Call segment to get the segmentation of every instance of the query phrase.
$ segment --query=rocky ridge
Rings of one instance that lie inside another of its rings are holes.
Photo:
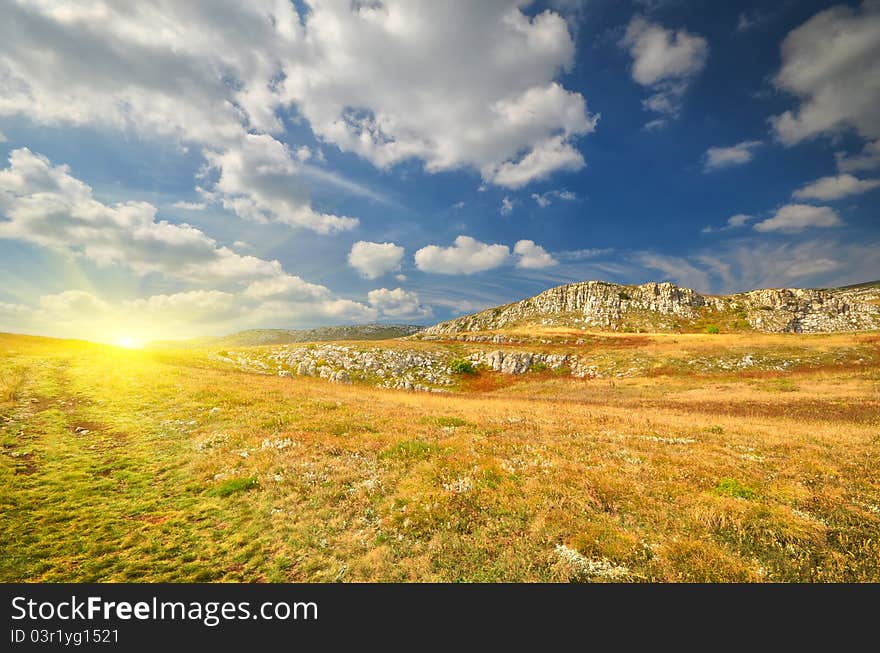
[[[461,369],[462,362],[468,363],[472,370],[514,375],[542,372],[583,379],[636,377],[651,374],[659,369],[674,370],[680,373],[714,374],[748,370],[780,372],[845,364],[876,364],[880,355],[880,351],[869,340],[863,343],[827,350],[817,350],[799,346],[758,349],[743,344],[701,354],[685,351],[672,355],[637,349],[573,348],[566,352],[538,351],[517,347],[498,349],[473,348],[463,354],[457,346],[439,346],[433,350],[370,347],[364,348],[342,345],[281,346],[211,354],[213,360],[250,372],[288,377],[317,377],[336,383],[360,383],[388,388],[429,392],[446,392],[456,389],[467,376]]]
[[[667,331],[686,330],[704,322],[717,322],[727,328],[777,333],[788,332],[807,333],[860,331],[880,328],[880,307],[860,300],[858,295],[815,289],[764,289],[724,296],[705,295],[667,282],[631,286],[598,281],[589,281],[554,287],[528,299],[437,324],[416,334],[416,338],[428,339],[466,332],[499,330],[523,325],[558,326],[615,331]]]

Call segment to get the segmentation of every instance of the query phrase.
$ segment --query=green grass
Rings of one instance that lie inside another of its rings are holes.
[[[877,383],[880,360],[876,336],[769,337],[725,333],[718,335],[596,337],[578,348],[607,375],[581,379],[551,375],[507,375],[482,371],[463,392],[443,394],[396,391],[242,372],[197,352],[139,351],[0,335],[0,370],[16,370],[13,392],[0,395],[0,582],[122,582],[547,581],[601,580],[561,565],[556,545],[626,571],[626,581],[879,582],[880,514]],[[696,373],[688,361],[739,360],[747,353],[766,366],[797,357],[803,364],[789,372],[731,367]],[[792,382],[798,392],[770,392],[779,379]],[[456,343],[449,351],[462,358],[472,350]],[[667,365],[668,374],[648,374],[656,363]]]
[[[397,443],[379,452],[378,458],[382,460],[425,460],[439,451],[439,447],[435,444],[426,442],[419,440],[410,440]]]
[[[737,498],[752,500],[756,498],[757,492],[753,489],[732,478],[726,478],[720,480],[713,490],[715,494]]]
[[[219,497],[225,497],[242,492],[245,492],[259,487],[259,480],[254,476],[243,478],[239,478],[231,479],[222,483],[210,492]]]

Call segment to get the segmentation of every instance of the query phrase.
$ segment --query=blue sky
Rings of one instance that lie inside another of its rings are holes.
[[[255,327],[291,327],[373,321],[429,323],[534,294],[553,285],[594,278],[629,284],[666,279],[710,294],[782,286],[833,286],[880,278],[880,89],[880,3],[638,1],[432,3],[358,2],[62,2],[28,3],[0,0],[0,187],[0,330],[108,340],[195,336]]]

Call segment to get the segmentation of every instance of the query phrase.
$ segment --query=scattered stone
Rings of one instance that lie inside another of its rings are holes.
[[[630,570],[624,566],[617,565],[605,558],[591,559],[587,558],[574,549],[562,544],[558,544],[555,549],[557,557],[568,567],[572,577],[576,579],[580,578],[584,579],[599,578],[619,581],[631,576]]]
[[[469,492],[474,488],[473,481],[468,477],[462,477],[451,482],[443,484],[444,489],[445,489],[456,494],[463,494]]]

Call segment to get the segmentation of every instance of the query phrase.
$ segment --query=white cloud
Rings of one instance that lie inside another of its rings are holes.
[[[244,295],[262,300],[269,299],[275,300],[300,301],[329,298],[330,290],[324,286],[307,282],[294,275],[284,275],[256,281],[247,286]]]
[[[71,175],[67,165],[53,166],[47,158],[23,148],[10,152],[8,168],[0,169],[0,213],[8,219],[0,222],[0,237],[30,242],[72,255],[85,257],[100,265],[123,265],[140,274],[159,272],[170,277],[194,280],[244,280],[276,275],[282,272],[280,263],[249,256],[241,256],[222,246],[200,230],[187,224],[173,224],[156,218],[157,209],[147,202],[125,202],[112,205],[104,204],[94,198],[91,187]]]
[[[516,188],[560,170],[580,169],[585,163],[573,140],[595,129],[597,117],[589,114],[583,95],[565,89],[554,80],[573,66],[575,47],[565,18],[549,10],[530,17],[521,11],[519,0],[482,3],[480,7],[412,0],[370,4],[336,0],[311,3],[301,17],[293,3],[270,0],[217,6],[211,2],[112,4],[13,3],[5,5],[0,32],[0,116],[22,115],[41,125],[74,124],[161,135],[198,145],[220,175],[210,197],[246,219],[273,221],[326,233],[352,229],[357,219],[325,213],[313,208],[307,189],[310,182],[329,183],[348,192],[381,200],[374,192],[310,163],[323,160],[322,150],[302,144],[289,149],[275,138],[285,129],[278,113],[296,111],[320,140],[358,154],[383,169],[408,159],[419,159],[430,173],[467,167],[478,170],[486,182]]]
[[[753,216],[746,214],[735,214],[728,218],[724,226],[718,228],[707,226],[702,229],[702,233],[711,233],[717,231],[725,231],[733,229],[737,229],[746,226],[748,222],[754,219]]]
[[[711,147],[707,149],[705,156],[704,171],[711,171],[727,167],[739,165],[743,165],[751,161],[754,155],[754,150],[762,144],[761,141],[754,140],[750,141],[744,141],[729,147]]]
[[[7,137],[1,130],[0,133],[0,143],[3,143],[8,142],[9,139]]]
[[[745,214],[736,214],[727,219],[727,227],[732,228],[738,228],[746,225],[748,221],[753,220],[752,216]]]
[[[850,155],[844,152],[835,152],[835,156],[838,169],[843,172],[853,172],[863,170],[868,170],[880,167],[880,139],[866,143],[861,153]]]
[[[661,118],[651,120],[644,124],[642,129],[647,132],[658,131],[662,129],[669,123],[668,119]]]
[[[312,4],[305,20],[306,38],[302,50],[284,60],[286,77],[281,87],[285,100],[294,103],[320,139],[360,155],[384,169],[407,159],[419,159],[430,172],[468,167],[481,171],[484,181],[514,188],[558,170],[584,165],[582,158],[570,142],[574,137],[594,131],[596,119],[588,113],[584,98],[552,81],[573,66],[575,47],[564,18],[548,10],[530,18],[521,11],[519,0],[464,5],[420,0],[353,5],[347,0],[334,0]]]
[[[357,241],[352,247],[348,257],[349,264],[357,270],[367,279],[374,279],[387,273],[399,269],[404,255],[404,248],[390,242],[379,243],[363,241]]]
[[[172,204],[172,208],[190,211],[200,211],[204,210],[208,205],[204,202],[199,202],[177,201]]]
[[[787,111],[773,118],[772,123],[777,138],[788,146],[818,135],[833,133],[849,128],[855,129],[863,138],[872,140],[880,137],[880,87],[878,83],[877,66],[880,49],[880,2],[865,0],[858,9],[841,4],[820,12],[788,34],[782,44],[782,66],[774,80],[776,86],[797,96],[801,102],[796,111]]]
[[[610,248],[584,248],[586,249],[570,250],[555,252],[555,257],[561,260],[574,262],[588,260],[602,255],[611,254],[614,250]]]
[[[418,294],[398,288],[391,290],[383,288],[373,290],[368,293],[369,304],[379,311],[383,315],[388,317],[414,319],[425,318],[432,316],[432,308],[421,305]]]
[[[798,199],[836,200],[852,195],[864,193],[880,186],[880,179],[862,180],[848,174],[842,174],[835,176],[823,177],[795,191],[792,195]]]
[[[510,254],[510,250],[506,245],[482,243],[469,236],[460,235],[456,239],[453,246],[444,248],[434,245],[430,245],[420,249],[416,252],[414,258],[417,268],[425,272],[448,274],[471,274],[499,267],[506,262]]]
[[[301,162],[305,162],[312,158],[312,152],[309,147],[303,145],[296,149],[294,153],[297,160]]]
[[[534,269],[543,268],[555,265],[559,262],[551,256],[545,249],[531,240],[520,240],[515,245],[513,251],[519,258],[515,266],[524,269]]]
[[[686,29],[670,30],[637,15],[632,18],[619,45],[628,51],[633,60],[632,77],[634,81],[652,91],[652,95],[643,101],[644,107],[665,117],[650,122],[646,129],[655,129],[663,126],[668,118],[675,118],[680,113],[682,98],[692,78],[704,69],[710,49],[705,38],[689,33]]]
[[[309,205],[307,188],[299,177],[300,165],[287,147],[269,135],[248,134],[242,137],[239,143],[221,152],[206,151],[206,157],[212,167],[220,171],[220,176],[214,188],[215,192],[221,193],[224,206],[244,218],[262,222],[274,221],[307,228],[323,234],[349,230],[357,226],[358,220],[350,217],[325,214],[313,210]]]
[[[329,289],[322,285],[310,283],[293,274],[256,281],[247,286],[241,296],[244,301],[258,302],[247,317],[251,323],[265,327],[274,325],[283,327],[292,324],[316,324],[326,319],[351,322],[363,322],[375,320],[378,314],[376,309],[352,300],[334,297]]]
[[[353,218],[328,215],[312,210],[304,180],[313,178],[362,195],[365,190],[334,173],[316,170],[303,162],[307,158],[323,160],[321,152],[301,145],[293,155],[270,134],[282,133],[283,126],[275,112],[286,107],[277,81],[285,75],[285,60],[304,56],[303,28],[292,3],[270,1],[226,4],[220,12],[212,2],[140,3],[136,9],[117,4],[83,3],[58,7],[50,3],[16,4],[5,7],[0,33],[4,56],[0,64],[0,116],[21,114],[40,124],[93,125],[167,136],[199,145],[214,165],[221,168],[222,187],[214,198],[244,217],[277,221],[326,233],[348,229],[357,224]],[[44,50],[44,43],[53,43],[45,57],[32,54]],[[234,168],[223,172],[224,163]]]
[[[801,204],[788,204],[777,210],[774,216],[755,224],[754,229],[760,232],[776,232],[795,233],[811,227],[820,228],[826,228],[839,226],[843,224],[836,212],[830,207]]]
[[[510,215],[514,208],[515,200],[511,200],[508,196],[503,197],[499,211],[501,215],[506,216]]]
[[[258,328],[287,328],[332,323],[363,323],[376,321],[379,312],[374,308],[349,299],[337,298],[311,301],[291,301],[267,299],[248,311],[246,323]]]
[[[565,190],[552,190],[541,194],[533,193],[531,196],[533,200],[537,203],[540,208],[545,208],[551,204],[556,199],[564,201],[573,201],[577,199],[577,195],[575,193]]]
[[[328,233],[352,228],[357,221],[344,216],[327,215],[312,209],[303,178],[308,173],[353,192],[352,183],[326,171],[321,175],[302,162],[306,158],[321,159],[320,153],[301,145],[294,155],[271,135],[283,132],[283,124],[275,113],[289,103],[281,95],[279,81],[285,76],[286,61],[307,59],[303,26],[292,2],[266,1],[224,5],[222,12],[212,2],[160,3],[142,2],[136,8],[116,3],[83,3],[60,5],[50,3],[6,4],[0,34],[4,54],[0,66],[0,116],[20,114],[40,124],[92,125],[166,136],[197,145],[222,174],[214,198],[245,218],[271,220]]]
[[[585,166],[583,158],[579,152],[561,136],[548,139],[535,147],[518,161],[514,162],[505,162],[492,171],[483,176],[488,176],[497,185],[515,189],[523,186],[532,181],[546,178],[552,173],[562,170],[575,171],[579,170]]]

